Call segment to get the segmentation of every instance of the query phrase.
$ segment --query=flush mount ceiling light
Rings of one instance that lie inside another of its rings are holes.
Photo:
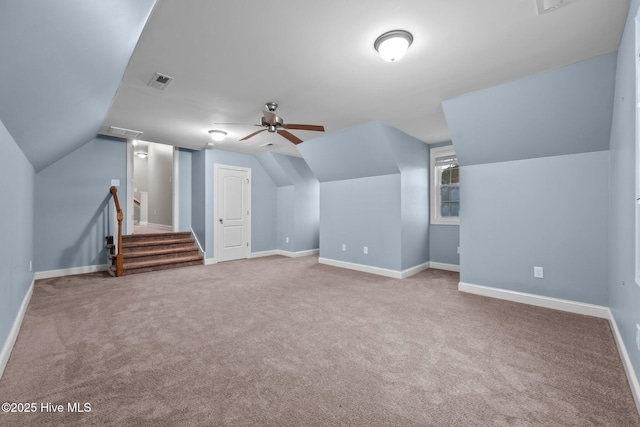
[[[402,30],[395,30],[384,33],[375,40],[374,45],[375,50],[377,51],[383,59],[389,62],[395,62],[401,59],[404,55],[413,41],[413,36],[409,32]]]
[[[225,131],[217,130],[210,130],[209,133],[210,134],[212,139],[216,142],[220,142],[223,141],[227,134]]]
[[[141,159],[146,159],[148,156],[148,144],[144,143],[140,143],[140,141],[134,140],[133,143],[135,156],[136,156]]]

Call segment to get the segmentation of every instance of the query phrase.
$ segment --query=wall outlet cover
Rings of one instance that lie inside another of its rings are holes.
[[[342,246],[342,251],[346,251],[346,244],[343,243]]]
[[[544,278],[543,267],[534,266],[534,278]]]
[[[364,246],[363,251],[364,254],[368,254],[368,247],[366,246]]]
[[[637,329],[636,332],[636,343],[638,351],[640,351],[640,324],[636,324]]]

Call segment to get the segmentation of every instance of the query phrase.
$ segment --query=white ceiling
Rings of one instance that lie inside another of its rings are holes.
[[[193,149],[203,149],[210,140],[208,129],[224,129],[229,135],[223,143],[216,143],[217,148],[254,154],[266,150],[258,146],[273,141],[270,151],[299,156],[298,150],[283,137],[265,132],[244,142],[238,140],[259,129],[250,124],[259,122],[264,102],[274,101],[280,105],[277,112],[287,123],[320,124],[331,133],[376,119],[428,143],[451,140],[440,102],[455,96],[584,60],[617,50],[630,0],[565,0],[563,8],[538,16],[535,0],[387,0],[307,2],[296,0],[231,1],[193,0],[158,0],[133,54],[102,128],[114,126],[143,131],[141,139]],[[374,40],[383,32],[401,28],[412,32],[415,40],[406,56],[397,63],[384,62],[373,48]],[[176,78],[163,92],[146,85],[157,71]],[[291,131],[302,139],[312,138],[317,132]],[[247,123],[247,126],[215,125],[219,122]]]

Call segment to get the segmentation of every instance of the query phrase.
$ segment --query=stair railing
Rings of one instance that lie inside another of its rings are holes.
[[[117,194],[117,189],[114,185],[110,187],[110,192],[113,196],[114,201],[116,209],[118,226],[117,227],[117,239],[114,239],[114,243],[116,258],[116,277],[120,277],[123,276],[123,269],[122,238],[122,229],[123,213],[121,208],[119,202]]]

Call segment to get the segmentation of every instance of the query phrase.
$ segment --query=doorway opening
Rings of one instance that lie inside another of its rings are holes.
[[[128,196],[127,231],[131,234],[148,234],[165,233],[174,231],[174,214],[173,210],[175,194],[173,183],[174,179],[174,147],[167,145],[138,140],[132,140],[129,145],[127,172],[128,172]]]

